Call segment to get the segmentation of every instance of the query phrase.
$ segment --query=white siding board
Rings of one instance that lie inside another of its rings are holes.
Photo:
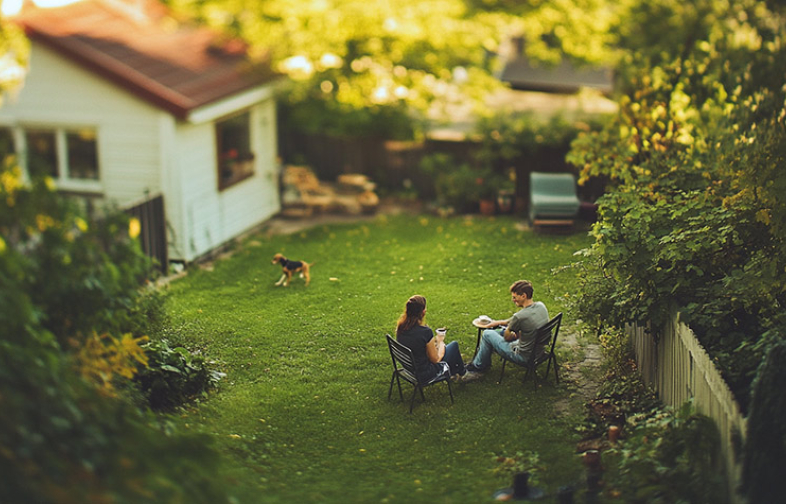
[[[176,130],[177,159],[173,162],[180,174],[180,186],[179,190],[183,204],[183,232],[184,240],[179,241],[177,251],[183,260],[190,261],[220,244],[219,224],[217,212],[218,205],[217,182],[217,174],[215,166],[215,142],[212,124],[195,125],[179,123]]]
[[[29,73],[24,87],[13,96],[6,96],[0,109],[0,125],[22,128],[33,126],[56,128],[90,127],[96,128],[102,196],[122,207],[140,202],[146,195],[164,194],[168,232],[170,260],[194,260],[260,223],[279,211],[278,181],[279,171],[277,151],[275,104],[271,97],[251,108],[251,134],[255,156],[255,171],[253,176],[223,191],[218,191],[214,121],[199,123],[177,122],[172,115],[153,106],[43,46],[32,41]]]
[[[186,246],[187,254],[185,260],[190,261],[223,244],[275,214],[279,209],[277,178],[278,174],[275,129],[275,107],[272,99],[251,108],[251,135],[255,157],[255,171],[253,176],[220,192],[218,186],[214,122],[192,125],[181,124],[178,129],[179,167],[183,178],[184,216],[186,232],[190,237]]]
[[[90,73],[34,41],[31,48],[30,67],[25,84],[13,97],[7,97],[0,109],[0,122],[6,125],[25,127],[37,126],[54,128],[91,127],[97,130],[99,165],[103,196],[121,206],[140,199],[147,190],[152,193],[160,191],[159,142],[158,122],[162,112],[118,88],[109,82]]]

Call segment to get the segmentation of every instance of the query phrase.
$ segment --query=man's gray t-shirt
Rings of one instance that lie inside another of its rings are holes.
[[[548,310],[543,302],[536,302],[524,308],[514,314],[509,321],[508,327],[512,331],[516,332],[520,335],[519,339],[511,343],[511,348],[517,353],[526,359],[528,359],[536,345],[535,336],[537,329],[546,324],[549,320]],[[542,349],[548,341],[540,341],[538,346]]]

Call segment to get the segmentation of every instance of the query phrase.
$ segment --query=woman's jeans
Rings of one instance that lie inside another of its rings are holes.
[[[460,353],[458,342],[454,341],[446,345],[444,355],[441,361],[448,363],[450,367],[451,376],[457,374],[462,375],[466,372],[464,363]]]
[[[492,355],[496,353],[504,356],[508,359],[521,364],[525,363],[524,357],[513,351],[512,346],[513,342],[506,341],[501,333],[503,331],[496,329],[487,329],[482,332],[482,337],[478,351],[472,363],[479,370],[484,371],[490,368]]]

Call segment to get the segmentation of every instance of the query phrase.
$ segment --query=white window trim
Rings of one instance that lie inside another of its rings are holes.
[[[96,144],[98,161],[98,180],[77,179],[68,177],[69,170],[66,132],[86,128],[96,130],[96,138],[98,139],[98,128],[91,126],[79,126],[75,125],[65,126],[56,126],[36,124],[25,124],[12,128],[14,137],[17,146],[22,147],[16,149],[20,154],[20,165],[24,167],[25,176],[29,179],[28,161],[27,157],[28,153],[25,131],[30,130],[52,130],[55,134],[55,138],[58,168],[58,177],[52,177],[57,189],[65,191],[91,193],[104,193],[103,175],[99,146]]]

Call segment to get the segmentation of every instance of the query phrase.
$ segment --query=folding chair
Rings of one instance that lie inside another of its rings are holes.
[[[548,377],[552,363],[554,367],[556,383],[559,384],[558,368],[554,350],[560,327],[562,318],[562,311],[548,322],[539,328],[536,333],[535,338],[536,343],[530,359],[524,363],[520,363],[506,358],[505,356],[501,356],[503,361],[501,373],[498,383],[501,383],[504,375],[505,366],[508,361],[527,369],[526,373],[522,381],[524,384],[532,371],[537,378],[537,373],[536,368],[544,362],[548,362],[546,374],[543,378]],[[538,356],[538,350],[545,347],[548,350]]]
[[[388,400],[390,400],[392,393],[394,381],[398,384],[398,388],[401,400],[403,401],[403,395],[400,382],[401,377],[414,386],[410,404],[410,413],[412,413],[415,397],[419,390],[421,397],[425,402],[425,397],[423,393],[423,388],[443,381],[447,383],[452,404],[454,401],[452,392],[450,376],[446,375],[432,380],[428,382],[424,382],[418,379],[415,370],[411,349],[400,343],[394,339],[388,333],[386,336],[393,365],[393,371],[389,389]]]

